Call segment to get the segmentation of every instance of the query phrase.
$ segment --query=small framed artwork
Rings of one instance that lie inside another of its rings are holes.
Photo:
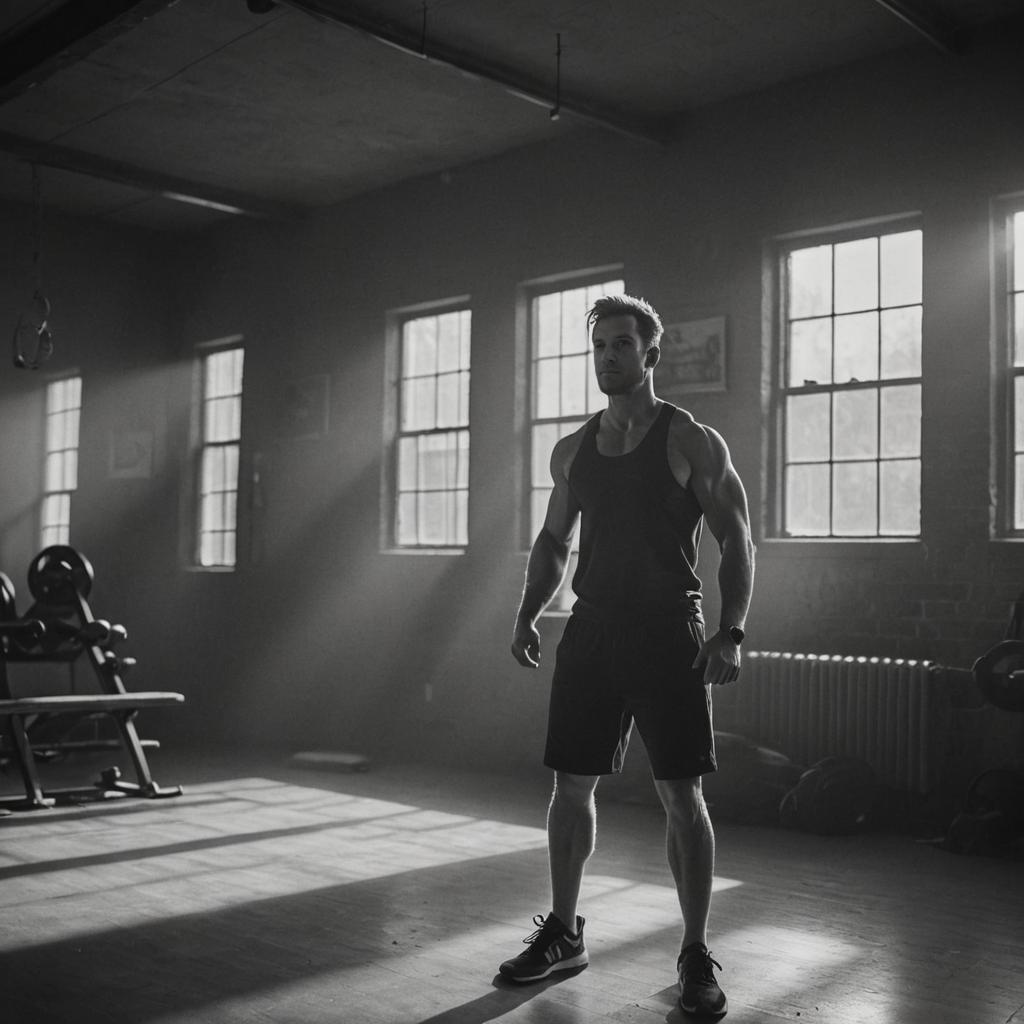
[[[154,435],[152,431],[142,430],[115,430],[110,433],[108,473],[111,479],[141,479],[151,477],[153,471]]]
[[[317,438],[327,434],[328,429],[329,401],[329,377],[326,373],[288,380],[284,385],[281,432],[282,436],[289,438]]]
[[[661,343],[661,358],[656,373],[657,391],[664,396],[696,392],[726,391],[725,361],[726,357],[726,317],[719,316],[674,324],[665,326]]]

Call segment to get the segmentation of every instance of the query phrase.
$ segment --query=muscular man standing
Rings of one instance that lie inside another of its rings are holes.
[[[696,1016],[721,1017],[728,1009],[706,941],[714,865],[714,833],[702,793],[701,775],[716,770],[710,688],[737,679],[744,625],[752,589],[754,561],[745,493],[722,438],[688,413],[656,398],[653,383],[663,325],[647,301],[629,296],[605,296],[588,313],[596,377],[609,406],[554,446],[550,466],[554,483],[543,526],[532,547],[511,650],[522,666],[537,668],[541,656],[537,619],[562,584],[577,518],[580,522],[579,560],[572,584],[577,598],[556,654],[544,763],[556,773],[547,822],[553,910],[526,941],[528,949],[499,966],[503,977],[525,983],[589,962],[577,905],[585,864],[594,848],[596,824],[594,794],[601,775],[620,771],[634,721],[648,751],[655,787],[667,816],[667,849],[685,927],[677,967],[682,1010]],[[705,521],[720,546],[721,627],[705,641],[696,563],[701,524]]]

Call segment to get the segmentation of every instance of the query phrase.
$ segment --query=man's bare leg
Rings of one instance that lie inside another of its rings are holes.
[[[596,835],[596,807],[594,795],[600,776],[584,776],[556,771],[554,788],[547,818],[548,843],[553,913],[571,932],[576,930],[577,906],[585,865],[595,847]]]
[[[688,779],[670,780],[655,780],[655,786],[665,810],[667,819],[666,842],[668,860],[674,877],[684,925],[682,949],[695,942],[706,944],[711,901],[715,853],[715,838],[709,814],[703,797],[700,776]]]

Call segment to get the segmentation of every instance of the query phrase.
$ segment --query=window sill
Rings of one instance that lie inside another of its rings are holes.
[[[464,556],[468,549],[460,547],[447,548],[443,547],[434,548],[418,547],[390,547],[381,549],[380,553],[384,555],[407,556]]]
[[[780,555],[784,553],[797,557],[830,558],[852,555],[862,556],[866,553],[876,552],[880,554],[911,557],[924,556],[928,546],[919,537],[909,538],[789,538],[771,537],[758,540],[757,551],[770,555]]]

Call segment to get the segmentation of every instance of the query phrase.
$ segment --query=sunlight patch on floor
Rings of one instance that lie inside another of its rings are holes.
[[[163,802],[119,817],[96,814],[44,818],[6,834],[0,870],[0,909],[18,917],[17,934],[0,936],[0,948],[15,948],[152,920],[198,913],[425,869],[546,847],[545,830],[264,780],[246,779],[192,787],[178,806]]]

